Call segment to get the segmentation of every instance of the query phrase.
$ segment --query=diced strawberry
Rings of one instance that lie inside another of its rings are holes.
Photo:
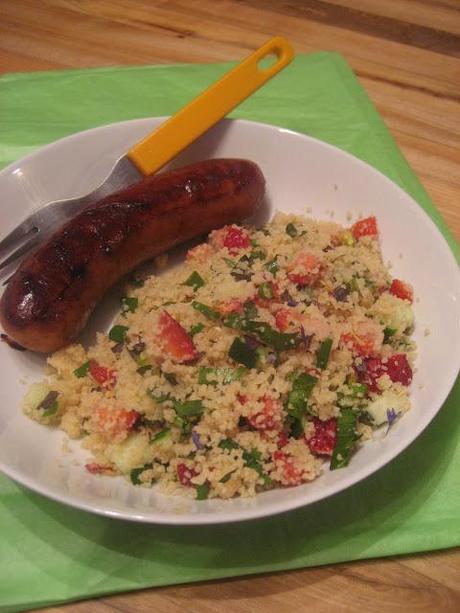
[[[309,439],[305,438],[307,444],[310,450],[314,454],[331,456],[336,443],[337,437],[337,424],[335,418],[331,418],[325,421],[316,418],[313,419],[314,433]]]
[[[85,466],[86,470],[92,474],[98,474],[111,473],[113,472],[113,468],[109,465],[103,465],[95,463],[87,463],[89,464],[85,464]]]
[[[220,313],[224,315],[229,314],[233,312],[241,313],[243,310],[243,306],[240,300],[234,298],[227,302],[222,302],[218,304],[216,308]]]
[[[94,409],[91,420],[96,431],[111,439],[123,434],[127,434],[133,427],[139,418],[140,414],[134,410],[127,411],[127,410],[120,408],[111,409],[105,406],[99,406]]]
[[[248,399],[249,398],[245,395],[240,393],[237,393],[237,397],[240,404],[244,405],[247,403]]]
[[[282,416],[281,412],[282,406],[278,401],[268,396],[264,396],[260,399],[264,405],[262,411],[248,417],[248,422],[250,426],[260,431],[269,430],[279,430],[282,426]]]
[[[281,308],[276,312],[275,317],[275,323],[278,329],[283,333],[288,328],[290,321],[291,317],[290,311],[286,308]]]
[[[117,376],[116,370],[111,369],[101,365],[95,360],[90,360],[89,365],[89,372],[93,379],[99,384],[106,388],[110,388],[114,386],[116,382]]]
[[[184,486],[188,487],[192,487],[191,479],[198,474],[193,468],[188,468],[185,463],[180,463],[177,467],[177,472],[180,483]]]
[[[356,223],[352,225],[351,230],[353,236],[355,240],[359,240],[361,238],[365,236],[377,236],[378,234],[377,222],[375,216],[371,216],[357,221]]]
[[[288,275],[289,280],[297,285],[304,286],[311,286],[321,277],[324,267],[320,259],[312,253],[304,251],[297,254],[293,261],[288,266]]]
[[[193,259],[204,263],[213,255],[214,251],[212,247],[207,243],[203,243],[191,248],[187,253],[185,259],[189,261]]]
[[[158,321],[157,335],[163,351],[179,363],[184,363],[192,361],[198,358],[199,354],[196,349],[190,336],[182,326],[164,309],[160,314]]]
[[[393,382],[398,382],[406,386],[410,385],[413,376],[412,369],[408,361],[406,354],[402,353],[393,355],[387,360],[386,365],[387,371],[390,378]]]
[[[390,287],[390,293],[399,298],[403,300],[407,300],[412,303],[413,301],[413,292],[412,287],[408,284],[398,279],[394,279]]]
[[[281,471],[282,475],[281,481],[282,485],[293,486],[299,485],[304,482],[304,471],[298,468],[294,464],[293,457],[280,450],[276,450],[273,454],[272,458],[275,463],[276,469]]]

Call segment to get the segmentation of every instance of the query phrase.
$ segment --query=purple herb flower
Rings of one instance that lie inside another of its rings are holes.
[[[395,409],[391,408],[392,409],[387,409],[386,413],[387,415],[388,427],[386,432],[385,435],[388,434],[389,431],[391,427],[398,418],[400,414],[396,412]]]
[[[287,305],[291,307],[295,307],[298,303],[298,302],[294,300],[288,291],[289,290],[285,290],[282,295],[282,299]]]
[[[202,443],[201,443],[199,434],[194,430],[193,429],[191,434],[193,442],[198,450],[202,449],[203,447]]]
[[[306,351],[308,351],[312,336],[313,335],[306,335],[303,325],[300,325],[300,333],[303,344]]]

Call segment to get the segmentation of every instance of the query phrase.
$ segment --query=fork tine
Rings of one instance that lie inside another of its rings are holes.
[[[17,249],[4,260],[0,264],[0,271],[5,268],[16,260],[20,257],[25,254],[33,248],[33,246],[39,242],[38,236],[39,232],[38,231],[33,234],[31,238]]]
[[[7,235],[0,241],[0,253],[4,253],[12,249],[19,244],[22,243],[31,232],[37,233],[39,229],[35,226],[29,217],[17,226]]]

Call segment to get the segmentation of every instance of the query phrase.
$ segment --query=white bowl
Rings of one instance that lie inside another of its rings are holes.
[[[71,443],[72,453],[63,453],[64,434],[41,426],[23,416],[20,406],[26,383],[41,378],[45,360],[36,354],[13,351],[3,342],[0,347],[0,467],[6,475],[37,492],[72,506],[108,516],[146,522],[172,524],[201,524],[237,521],[271,515],[306,505],[337,493],[377,471],[416,439],[437,413],[454,383],[460,363],[460,280],[456,263],[443,237],[423,210],[402,190],[372,167],[334,147],[309,137],[273,126],[238,120],[225,120],[210,131],[175,160],[174,166],[182,166],[190,161],[216,157],[243,157],[259,163],[267,182],[267,211],[279,210],[302,213],[309,207],[312,216],[330,220],[330,210],[338,222],[347,223],[347,213],[377,216],[385,261],[393,262],[393,275],[412,282],[417,298],[414,305],[419,356],[411,393],[413,409],[393,427],[390,433],[361,447],[347,468],[331,472],[325,467],[324,475],[312,483],[293,488],[269,491],[251,499],[197,501],[159,495],[156,491],[132,486],[122,478],[92,476],[83,467],[86,456],[77,443]],[[38,205],[61,198],[82,195],[93,189],[108,173],[117,157],[164,119],[157,118],[130,121],[97,128],[62,139],[13,164],[0,173],[2,232]],[[91,320],[89,335],[97,328],[106,330],[115,313],[113,301],[108,297]]]

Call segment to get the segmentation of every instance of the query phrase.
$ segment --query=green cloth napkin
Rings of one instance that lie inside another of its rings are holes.
[[[289,569],[456,546],[460,544],[460,492],[458,476],[460,461],[460,386],[458,382],[444,406],[430,427],[400,456],[376,474],[336,496],[288,514],[245,523],[205,527],[171,527],[142,525],[103,518],[68,508],[24,489],[2,476],[0,482],[0,611],[8,612],[132,589]],[[63,71],[5,75],[0,80],[0,165],[4,165],[60,137],[99,125],[139,117],[172,114],[230,68],[228,64],[211,65],[184,65]],[[331,53],[319,53],[307,56],[298,56],[292,65],[238,108],[232,116],[280,125],[318,137],[352,153],[375,166],[411,194],[434,220],[459,258],[460,249],[399,150],[376,111],[342,57]]]

